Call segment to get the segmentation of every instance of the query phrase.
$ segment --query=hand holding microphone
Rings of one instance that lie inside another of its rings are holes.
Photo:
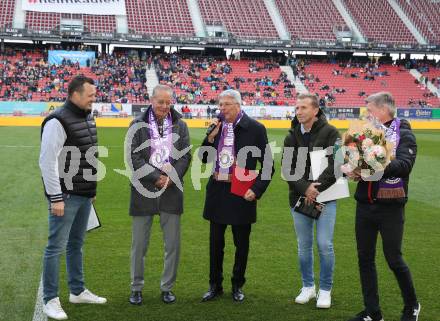
[[[212,122],[207,129],[206,134],[210,143],[214,143],[214,139],[218,133],[220,129],[222,118],[220,114],[217,115],[217,116]]]

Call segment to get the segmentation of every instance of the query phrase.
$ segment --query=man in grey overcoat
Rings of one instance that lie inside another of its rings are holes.
[[[154,215],[158,214],[160,218],[160,225],[163,232],[164,248],[164,267],[160,285],[162,301],[166,303],[173,303],[177,298],[171,290],[175,282],[178,268],[180,252],[180,218],[183,211],[183,178],[189,167],[191,158],[189,133],[186,123],[182,121],[181,116],[172,106],[173,91],[170,87],[163,85],[157,85],[153,91],[151,106],[130,124],[126,140],[126,158],[132,171],[131,184],[131,196],[129,213],[132,217],[131,275],[131,294],[129,300],[131,304],[138,305],[142,304],[142,291],[144,284],[144,262],[148,247],[150,233]]]

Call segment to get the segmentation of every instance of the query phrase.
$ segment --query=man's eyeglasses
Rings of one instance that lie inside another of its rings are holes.
[[[227,107],[232,106],[238,104],[236,103],[219,103],[218,106],[221,107]]]

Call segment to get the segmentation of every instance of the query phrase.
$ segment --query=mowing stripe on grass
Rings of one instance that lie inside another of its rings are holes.
[[[39,145],[0,145],[0,148],[38,148],[41,146]],[[121,145],[111,145],[109,146],[105,146],[103,147],[112,148],[122,148],[125,146]]]
[[[23,145],[0,145],[0,148],[35,148],[40,146]]]
[[[35,304],[34,313],[32,321],[46,321],[48,320],[46,315],[44,314],[43,309],[43,291],[42,278],[41,276],[37,295],[36,302]]]

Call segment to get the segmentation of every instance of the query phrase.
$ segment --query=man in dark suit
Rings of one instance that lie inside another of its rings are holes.
[[[208,150],[199,153],[204,163],[214,160],[214,171],[206,187],[206,196],[203,217],[210,221],[210,288],[203,296],[202,301],[212,300],[223,293],[223,262],[225,241],[224,234],[227,226],[231,224],[235,248],[235,261],[232,276],[232,296],[234,300],[240,302],[244,300],[244,294],[241,289],[245,282],[245,274],[249,249],[249,240],[252,224],[256,222],[256,200],[260,198],[267,188],[273,173],[273,158],[268,143],[267,135],[265,127],[244,113],[241,109],[241,94],[235,90],[226,90],[219,95],[220,118],[214,119],[215,128],[203,141],[202,146],[211,147],[217,157],[210,157]],[[260,162],[262,169],[250,186],[243,191],[241,196],[231,193],[231,183],[232,175],[240,176],[236,169],[255,170],[258,162]]]

